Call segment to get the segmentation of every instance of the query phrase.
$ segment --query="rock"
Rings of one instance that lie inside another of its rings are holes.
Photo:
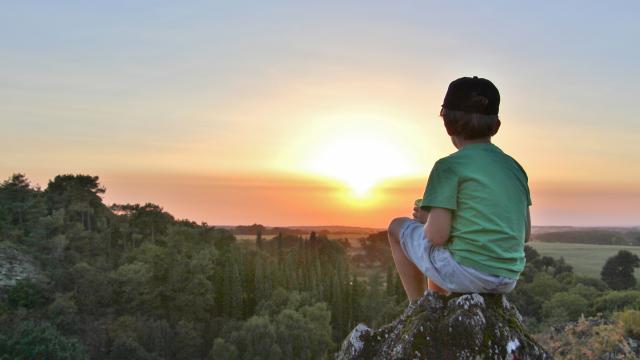
[[[15,285],[17,281],[28,279],[33,281],[45,283],[47,280],[34,259],[23,252],[16,246],[10,242],[0,241],[0,299],[4,297],[7,289]]]
[[[552,358],[525,330],[522,324],[522,318],[515,307],[509,303],[503,295],[485,294],[472,294],[444,296],[429,291],[415,303],[410,305],[400,317],[393,322],[375,331],[362,324],[358,325],[344,341],[336,357],[338,360],[357,359],[513,359],[548,359]]]

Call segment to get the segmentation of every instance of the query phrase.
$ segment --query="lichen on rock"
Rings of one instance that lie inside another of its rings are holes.
[[[339,360],[372,359],[551,359],[550,355],[525,331],[520,314],[507,300],[502,294],[469,294],[444,296],[429,291],[419,300],[407,307],[404,313],[392,323],[375,330],[360,323],[344,341],[336,357]]]

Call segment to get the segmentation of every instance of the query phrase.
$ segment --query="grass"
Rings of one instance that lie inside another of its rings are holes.
[[[621,250],[627,250],[640,256],[640,246],[606,245],[577,244],[571,243],[553,243],[531,242],[527,244],[535,248],[541,255],[557,258],[564,257],[565,261],[573,267],[574,273],[593,277],[600,278],[600,272],[607,259],[615,255]],[[636,269],[635,276],[640,280],[640,269]]]

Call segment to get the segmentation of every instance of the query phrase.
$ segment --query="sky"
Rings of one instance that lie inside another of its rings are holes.
[[[54,176],[67,173],[97,175],[106,190],[105,203],[156,203],[177,217],[221,225],[262,223],[270,226],[335,225],[385,227],[394,216],[410,216],[414,199],[421,197],[433,162],[455,151],[438,115],[447,84],[458,77],[475,75],[492,80],[500,90],[502,128],[492,141],[526,168],[532,193],[532,225],[640,226],[640,123],[637,117],[640,52],[640,2],[562,1],[553,2],[471,1],[334,1],[312,2],[288,1],[167,1],[51,2],[21,1],[0,4],[0,179],[20,171],[43,189]]]

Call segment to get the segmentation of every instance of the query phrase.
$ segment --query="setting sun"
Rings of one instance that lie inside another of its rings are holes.
[[[380,136],[373,134],[355,134],[342,134],[328,141],[313,154],[308,164],[310,171],[339,180],[347,185],[356,197],[365,197],[374,185],[385,179],[406,174],[411,170],[407,159],[407,155],[402,152],[400,146],[394,144]]]

